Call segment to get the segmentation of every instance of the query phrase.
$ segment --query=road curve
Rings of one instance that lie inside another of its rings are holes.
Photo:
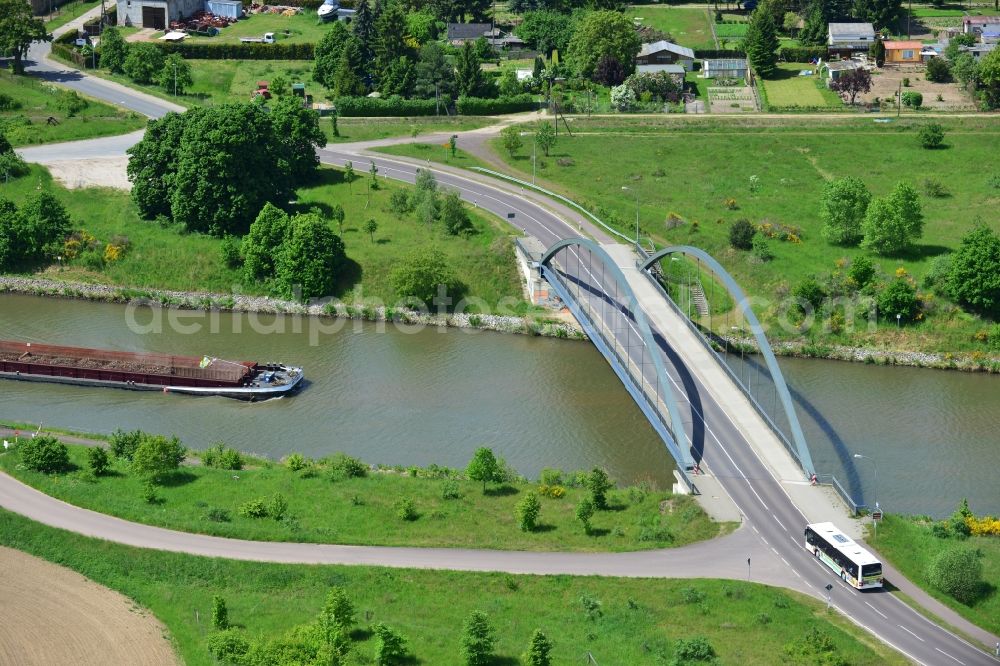
[[[666,331],[659,331],[665,354],[669,355],[674,375],[683,386],[693,416],[711,437],[705,442],[704,460],[745,515],[747,526],[722,539],[674,550],[633,553],[542,553],[410,548],[388,548],[242,541],[172,531],[128,522],[71,506],[38,492],[5,475],[0,475],[0,506],[52,526],[129,545],[226,558],[291,562],[316,562],[546,574],[551,573],[635,576],[700,576],[746,578],[746,557],[753,559],[751,579],[803,590],[823,598],[826,584],[833,583],[833,605],[863,627],[919,664],[998,665],[1000,661],[916,613],[892,594],[854,591],[806,555],[800,536],[805,517],[726,412],[671,349]],[[606,243],[607,235],[561,204],[511,184],[436,165],[416,165],[404,159],[360,154],[360,147],[338,145],[319,151],[322,162],[340,166],[349,159],[362,169],[370,159],[384,177],[413,182],[417,168],[431,168],[442,185],[458,190],[463,199],[495,214],[546,243],[587,233]],[[168,103],[139,94],[124,97],[119,85],[87,76],[86,94],[159,118],[170,110]],[[933,607],[953,624],[990,645],[995,640],[909,584],[906,589],[924,606]],[[903,576],[887,568],[890,579],[902,588]],[[71,88],[81,84],[72,74],[62,77]]]

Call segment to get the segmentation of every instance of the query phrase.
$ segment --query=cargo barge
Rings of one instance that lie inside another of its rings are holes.
[[[0,340],[0,378],[28,381],[48,382],[197,395],[212,395],[248,400],[262,400],[286,395],[299,388],[303,377],[302,369],[277,363],[236,362],[207,357],[192,357],[140,352],[124,352]]]

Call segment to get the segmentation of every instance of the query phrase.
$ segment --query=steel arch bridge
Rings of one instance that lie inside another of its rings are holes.
[[[657,343],[656,336],[636,293],[620,266],[603,246],[588,239],[574,238],[556,242],[543,254],[538,267],[541,275],[568,307],[604,356],[663,441],[674,459],[685,482],[694,489],[689,472],[695,465],[675,389],[680,387],[667,372],[664,352]],[[730,274],[710,254],[691,246],[670,246],[645,257],[637,267],[647,279],[655,284],[665,306],[680,310],[650,271],[666,256],[681,254],[694,258],[705,265],[721,282],[736,303],[752,332],[773,380],[792,433],[793,445],[768,418],[764,418],[795,457],[808,478],[816,472],[786,384],[777,361],[745,294]],[[711,347],[701,331],[694,327],[704,345]]]

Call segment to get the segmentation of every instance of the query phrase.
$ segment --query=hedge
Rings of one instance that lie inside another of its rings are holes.
[[[417,116],[435,116],[438,108],[435,100],[406,100],[399,97],[381,98],[357,97],[340,97],[333,102],[339,116],[348,117]],[[443,102],[440,108],[444,114],[446,106]]]
[[[312,60],[314,56],[314,44],[308,43],[293,44],[235,43],[156,43],[167,54],[177,53],[187,59],[222,59],[245,60]]]
[[[721,50],[723,49],[699,49],[694,51],[695,55],[695,58],[704,59],[720,59],[733,58],[742,59],[746,57],[746,55],[744,51],[733,49]]]
[[[493,115],[535,110],[540,107],[532,94],[523,94],[514,96],[496,99],[485,99],[460,96],[456,104],[457,112],[461,115]]]
[[[779,49],[779,54],[781,59],[787,62],[809,62],[815,59],[826,59],[828,55],[828,50],[826,46],[816,46],[812,47],[783,47]]]

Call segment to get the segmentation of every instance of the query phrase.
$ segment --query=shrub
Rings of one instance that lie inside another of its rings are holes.
[[[931,82],[943,83],[949,81],[951,77],[951,71],[945,59],[938,57],[933,57],[927,63],[925,73],[926,79]]]
[[[677,660],[681,662],[692,661],[709,661],[713,660],[715,656],[715,652],[708,640],[702,637],[696,637],[689,639],[678,639],[675,645],[675,656]]]
[[[577,519],[582,523],[585,533],[590,534],[591,530],[591,526],[590,522],[595,512],[594,504],[590,498],[585,498],[580,501],[576,508],[575,515]]]
[[[752,237],[752,256],[762,263],[772,260],[774,256],[773,252],[770,247],[767,237],[763,234],[758,232]]]
[[[285,517],[288,509],[288,503],[281,493],[275,493],[270,499],[267,504],[266,510],[266,514],[275,520],[280,521]]]
[[[827,295],[826,291],[818,282],[814,276],[809,276],[793,289],[793,296],[797,299],[800,310],[804,312],[807,303],[814,310],[818,310],[821,306]]]
[[[228,611],[225,600],[220,595],[213,595],[212,623],[213,628],[217,630],[224,630],[229,628]]]
[[[459,484],[456,480],[450,479],[442,483],[441,494],[442,499],[447,500],[459,499],[462,497]]]
[[[865,255],[860,255],[853,259],[848,270],[848,276],[860,290],[869,284],[875,277],[875,266],[871,259]]]
[[[926,149],[936,149],[942,147],[945,134],[942,126],[937,123],[930,123],[920,128],[918,135],[921,145]],[[919,95],[919,93],[904,93],[904,103],[909,104],[905,100],[906,95]],[[914,107],[919,107],[921,103],[917,102]]]
[[[402,498],[395,504],[397,515],[400,519],[406,521],[414,521],[419,517],[413,500],[409,498]]]
[[[978,599],[982,591],[982,565],[976,552],[970,549],[962,548],[953,548],[940,552],[932,562],[927,573],[928,579],[933,586],[964,604],[972,604]]]
[[[140,430],[125,432],[119,429],[110,436],[109,445],[112,452],[117,458],[131,461],[135,451],[144,437],[144,433]]]
[[[27,439],[19,443],[17,448],[20,454],[21,460],[28,469],[48,474],[66,470],[69,465],[69,459],[67,447],[53,436],[43,435]]]
[[[209,509],[206,515],[207,519],[213,522],[231,522],[231,515],[228,510],[217,507],[214,507]]]
[[[250,518],[262,518],[267,517],[268,513],[267,504],[263,498],[257,498],[246,501],[238,507],[238,513],[242,516]]]
[[[151,480],[147,480],[143,485],[141,493],[142,499],[149,504],[156,504],[160,502],[160,498],[157,493],[155,484]]]
[[[301,453],[292,453],[287,456],[285,460],[285,465],[289,470],[294,472],[299,471],[308,466],[308,461]]]
[[[250,643],[242,631],[238,629],[226,629],[228,630],[212,633],[207,639],[207,649],[219,663],[228,664],[243,663],[243,658],[250,649]]]
[[[935,179],[927,178],[923,182],[925,193],[929,196],[937,198],[943,198],[949,196],[950,193],[946,187],[939,181]]]
[[[681,590],[682,599],[685,604],[692,604],[699,603],[705,600],[706,596],[704,592],[692,587],[686,587]]]
[[[110,464],[109,457],[105,449],[98,446],[88,448],[87,452],[88,464],[91,471],[97,476],[103,475],[108,469]]]
[[[534,492],[528,492],[524,496],[517,504],[515,510],[515,514],[521,530],[528,532],[532,531],[536,528],[541,506],[537,496]]]
[[[552,649],[552,643],[544,633],[540,629],[536,629],[532,635],[528,650],[522,657],[522,661],[528,666],[548,666],[552,663],[550,653]]]
[[[241,454],[234,449],[227,447],[221,442],[219,442],[204,451],[201,456],[203,464],[209,467],[228,470],[240,470],[243,466],[243,460]]]
[[[590,498],[596,510],[603,510],[607,509],[607,493],[614,485],[607,475],[606,471],[600,468],[594,468],[589,475],[587,482],[587,487],[590,493]]]
[[[729,231],[729,241],[731,246],[737,249],[746,250],[751,250],[753,245],[753,238],[756,231],[753,224],[747,218],[740,218],[733,222]]]
[[[522,94],[510,97],[503,97],[496,99],[489,99],[459,96],[456,105],[456,110],[461,115],[496,115],[521,112],[534,110],[538,108],[538,104],[533,96],[528,94]]]
[[[338,453],[330,460],[331,468],[345,478],[357,478],[366,477],[368,470],[368,466],[360,460],[342,453]]]
[[[580,602],[589,620],[595,620],[603,615],[602,604],[600,600],[585,593],[580,596]]]
[[[379,98],[357,97],[338,97],[334,102],[337,115],[343,117],[384,117],[389,116],[396,117],[405,116],[410,117],[435,115],[437,108],[435,100],[405,100],[399,97]]]
[[[492,660],[492,653],[496,643],[495,631],[490,623],[486,614],[478,610],[472,612],[465,622],[461,644],[461,651],[463,662],[466,666],[484,666]]]
[[[168,439],[161,435],[144,435],[141,442],[134,452],[131,462],[131,467],[135,473],[156,480],[179,467],[185,456],[186,451],[178,438],[174,437]]]
[[[727,197],[723,202],[724,207],[729,210],[738,210],[738,204],[736,199],[731,197]]]
[[[916,290],[912,283],[907,278],[896,278],[885,287],[877,298],[878,309],[882,316],[892,321],[898,314],[901,321],[912,321],[916,316],[919,310],[919,304],[917,299]]]
[[[560,499],[564,497],[566,493],[565,487],[558,485],[549,485],[541,484],[538,489],[538,494],[554,499]]]
[[[377,666],[391,666],[401,663],[406,654],[406,638],[383,623],[378,623],[372,628],[375,636],[375,662]]]
[[[923,98],[921,93],[914,91],[907,91],[902,94],[902,103],[906,106],[910,107],[914,109],[918,109],[922,106]],[[904,85],[906,85],[906,81],[904,78]]]
[[[555,485],[561,485],[563,482],[563,473],[560,469],[544,468],[540,471],[539,482],[541,484],[550,486]]]

